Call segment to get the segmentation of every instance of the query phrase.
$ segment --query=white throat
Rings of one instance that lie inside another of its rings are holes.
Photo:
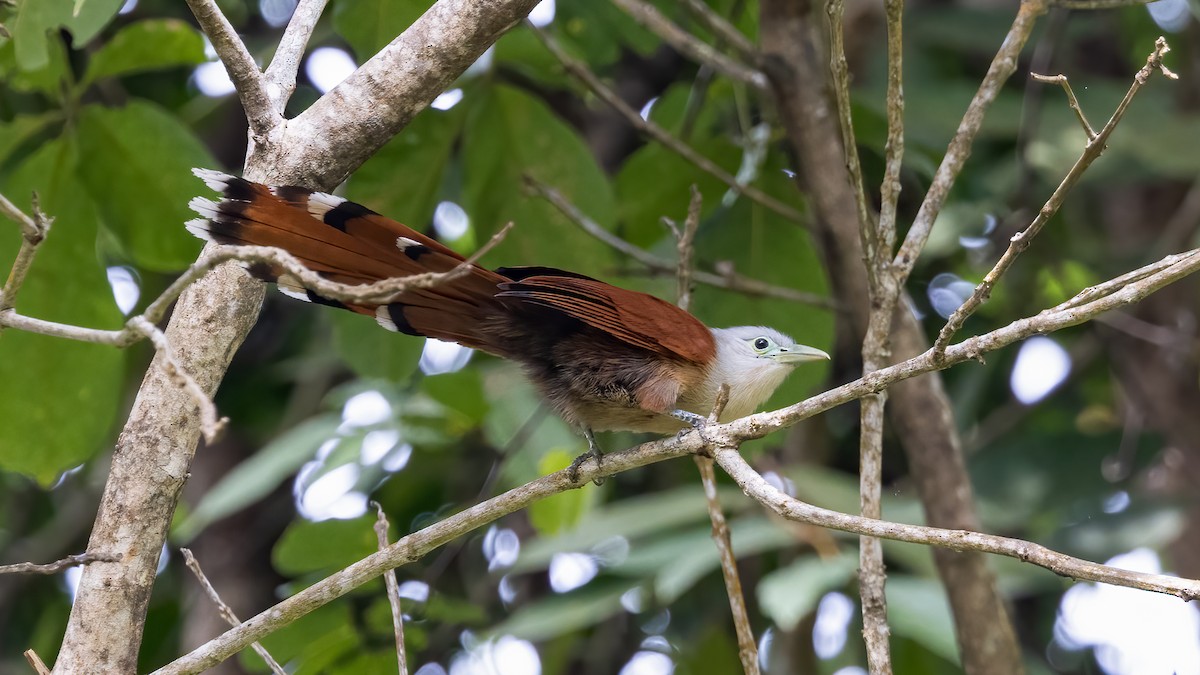
[[[704,382],[698,389],[696,400],[687,401],[689,409],[701,414],[710,413],[720,384],[727,384],[730,390],[728,403],[719,421],[724,422],[743,417],[756,411],[775,391],[794,368],[794,364],[780,362],[774,359],[756,355],[746,342],[758,335],[769,335],[779,343],[789,345],[793,343],[792,339],[769,328],[754,326],[745,326],[725,329],[711,329],[716,343],[716,356],[709,368]]]

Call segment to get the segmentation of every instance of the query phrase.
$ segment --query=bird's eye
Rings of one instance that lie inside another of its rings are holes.
[[[754,340],[753,346],[756,351],[763,351],[767,350],[770,345],[770,341],[764,337],[759,337]]]

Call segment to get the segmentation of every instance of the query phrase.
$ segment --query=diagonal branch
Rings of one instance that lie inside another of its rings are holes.
[[[664,15],[656,7],[642,0],[612,0],[612,2],[640,24],[658,36],[665,42],[685,56],[733,79],[743,82],[761,90],[768,88],[765,75],[734,60],[680,27]]]
[[[1047,0],[1022,0],[1016,17],[960,123],[936,172],[916,217],[894,261],[894,272],[900,286],[904,285],[928,239],[934,223],[950,191],[970,154],[975,137],[982,125],[986,113],[997,97],[1003,85],[1016,69],[1020,52],[1032,32],[1038,17],[1046,11]]]
[[[1099,157],[1106,147],[1107,140],[1123,117],[1132,100],[1148,80],[1155,70],[1160,70],[1165,76],[1174,79],[1174,75],[1162,65],[1162,58],[1170,49],[1164,38],[1160,37],[1156,42],[1155,50],[1147,57],[1146,64],[1137,73],[1132,84],[1106,124],[1099,133],[1089,139],[1081,155],[1026,229],[1012,237],[1009,247],[964,303],[954,311],[941,331],[934,345],[935,351],[943,350],[964,323],[990,296],[992,290],[999,279],[1015,262],[1018,256],[1031,245],[1032,241],[1059,209],[1070,191],[1094,161]]]
[[[561,213],[587,233],[653,271],[663,273],[673,273],[676,269],[674,264],[626,241],[610,232],[584,214],[558,191],[526,175],[525,180],[527,186],[558,209]],[[732,271],[715,273],[700,271],[692,271],[692,279],[697,282],[754,296],[771,297],[831,309],[836,309],[830,298],[785,287],[772,285],[757,279],[749,278]]]
[[[301,0],[297,5],[281,39],[274,55],[264,74],[267,93],[275,110],[283,111],[295,90],[299,67],[310,38],[323,12],[328,0]]]
[[[186,0],[201,28],[210,41],[222,62],[239,96],[253,135],[264,136],[282,121],[282,117],[272,102],[262,73],[240,38],[214,0]]]
[[[566,53],[550,35],[530,23],[530,28],[542,43],[555,57],[569,73],[578,79],[598,97],[620,113],[634,128],[723,182],[735,192],[752,200],[793,221],[805,222],[800,212],[770,196],[753,186],[744,184],[735,177],[651,120],[645,119],[599,79],[585,64]]]

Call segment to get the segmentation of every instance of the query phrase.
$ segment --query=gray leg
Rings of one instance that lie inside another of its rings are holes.
[[[704,416],[680,409],[676,409],[667,414],[689,425],[694,429],[701,430],[707,427],[708,419]]]
[[[580,467],[590,458],[594,458],[599,468],[603,453],[597,442],[591,429],[585,428],[583,431],[584,438],[588,441],[589,451],[576,458],[568,468],[569,476],[572,482],[577,482]],[[596,485],[600,485],[604,483],[604,478],[597,478],[592,482]]]

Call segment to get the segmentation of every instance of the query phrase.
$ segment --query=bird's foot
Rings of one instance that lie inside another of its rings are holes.
[[[594,458],[598,469],[601,465],[603,453],[595,439],[593,432],[589,429],[585,429],[584,436],[588,443],[589,450],[576,458],[568,468],[568,477],[573,482],[578,482],[580,467],[590,459]],[[601,486],[606,480],[602,477],[598,477],[592,480],[594,485]]]
[[[680,409],[670,411],[670,415],[689,425],[690,428],[681,429],[676,435],[676,439],[680,439],[688,433],[694,430],[700,435],[701,440],[707,444],[710,440],[704,435],[708,425],[708,419],[701,415]]]

